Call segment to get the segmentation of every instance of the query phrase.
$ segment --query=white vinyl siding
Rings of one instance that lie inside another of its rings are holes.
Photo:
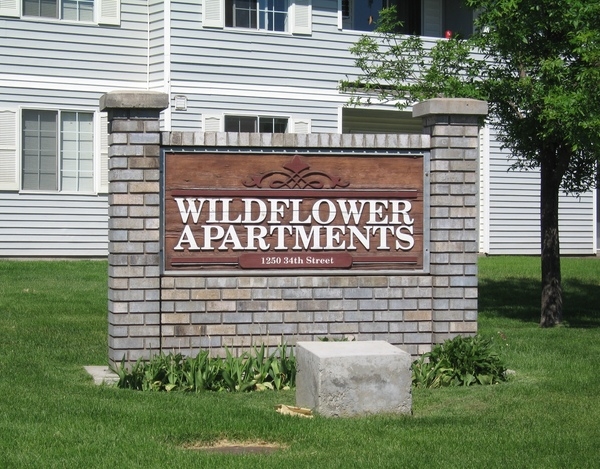
[[[108,199],[106,195],[100,196],[95,195],[46,193],[7,193],[0,193],[0,257],[101,257],[105,258],[108,253]]]
[[[479,153],[479,222],[478,226],[479,234],[479,253],[489,253],[489,232],[488,228],[489,224],[489,140],[490,136],[489,127],[487,125],[480,128],[479,137],[480,144]]]
[[[94,0],[94,19],[96,23],[28,17],[22,17],[22,1],[0,0],[0,97],[0,257],[106,257],[108,250],[108,145],[106,129],[106,115],[102,116],[97,111],[100,96],[112,89],[148,89],[148,2]],[[23,109],[67,110],[94,113],[94,189],[88,192],[54,192],[22,191],[21,186],[21,113]],[[160,9],[165,3],[151,0]],[[200,11],[195,25],[200,25]]]
[[[489,238],[488,253],[492,255],[540,255],[540,187],[538,171],[516,171],[510,170],[513,160],[509,158],[508,150],[501,149],[496,137],[496,129],[490,128],[489,181],[487,200],[489,204],[486,230]],[[593,192],[588,192],[578,197],[561,194],[559,200],[559,226],[561,253],[565,255],[587,255],[594,254],[593,235],[594,226],[593,203]]]

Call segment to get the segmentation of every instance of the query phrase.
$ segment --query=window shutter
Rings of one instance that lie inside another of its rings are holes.
[[[311,133],[311,119],[291,119],[291,126],[290,133],[302,133],[304,134]]]
[[[203,130],[206,132],[218,132],[222,131],[222,122],[223,120],[221,116],[211,115],[203,115]]]
[[[113,25],[120,26],[121,1],[119,0],[98,0],[98,24]]]
[[[308,35],[312,34],[312,7],[311,0],[290,0],[293,1],[292,12],[292,34]]]
[[[100,116],[100,177],[99,179],[100,183],[98,193],[108,193],[108,119],[106,113],[101,113]]]
[[[438,37],[442,37],[442,0],[423,0],[423,7],[422,13],[423,23],[422,36]]]
[[[16,130],[16,111],[0,111],[0,190],[15,191],[19,190],[18,164],[16,143],[17,139]]]
[[[0,16],[15,17],[20,17],[20,12],[21,0],[0,0]]]
[[[203,27],[219,28],[223,28],[225,23],[224,16],[224,0],[203,0],[203,17],[202,21]]]

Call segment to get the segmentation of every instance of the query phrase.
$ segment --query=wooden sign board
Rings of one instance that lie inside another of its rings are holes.
[[[305,271],[339,271],[422,270],[424,263],[424,156],[379,154],[367,155],[225,153],[179,153],[165,153],[163,164],[163,241],[164,267],[166,271],[248,272]]]

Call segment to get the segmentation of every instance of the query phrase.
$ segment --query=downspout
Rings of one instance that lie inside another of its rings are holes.
[[[163,69],[163,90],[169,97],[169,102],[171,102],[171,0],[166,0],[163,2],[164,8],[164,17],[163,36],[164,46]],[[168,131],[172,131],[172,107],[170,104],[167,109],[163,111],[163,130]]]

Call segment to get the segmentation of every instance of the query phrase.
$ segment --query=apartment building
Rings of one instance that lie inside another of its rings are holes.
[[[323,133],[419,133],[422,127],[409,110],[401,112],[389,106],[347,107],[348,96],[338,92],[338,81],[356,74],[349,48],[360,36],[372,30],[379,10],[396,0],[0,0],[0,257],[102,257],[107,255],[108,197],[106,118],[98,109],[98,100],[105,92],[118,89],[146,89],[167,92],[172,105],[161,114],[164,130]],[[480,251],[490,254],[539,254],[539,174],[511,171],[508,151],[500,147],[493,125],[481,130],[480,201]],[[459,0],[412,0],[399,2],[398,10],[407,34],[419,34],[430,45],[450,31],[464,36],[472,33],[473,13]],[[590,192],[579,197],[561,197],[561,247],[563,254],[588,255],[597,253],[598,195]]]

